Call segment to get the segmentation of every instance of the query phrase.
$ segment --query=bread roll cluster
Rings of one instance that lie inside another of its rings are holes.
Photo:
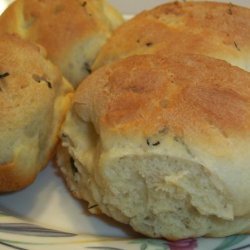
[[[101,40],[103,45],[105,39],[84,37],[86,42],[83,49],[80,36],[76,36],[76,43],[71,42],[60,43],[63,49],[59,54],[61,59],[55,63],[61,68],[64,75],[75,82],[86,75],[79,76],[79,71],[69,70],[69,75],[63,66],[73,59],[77,68],[87,64],[90,75],[83,80],[77,88],[60,132],[61,140],[57,148],[57,163],[73,195],[79,199],[88,201],[90,213],[103,213],[123,223],[129,224],[133,229],[150,237],[161,237],[172,240],[204,236],[221,237],[230,235],[250,232],[250,203],[249,199],[250,179],[250,75],[249,71],[250,17],[249,9],[230,4],[201,2],[176,2],[159,6],[151,10],[144,11],[118,28],[102,48],[94,49],[93,58],[85,56]],[[25,0],[19,0],[3,15],[3,19],[18,13],[18,22],[11,21],[7,29],[20,31],[25,17],[37,13],[33,5],[25,7]],[[47,19],[37,18],[38,13],[31,25],[31,31],[19,32],[37,43],[44,34],[40,25]],[[39,78],[38,86],[49,89],[53,82],[43,77],[49,74],[38,74]],[[105,13],[111,19],[120,20],[112,10],[107,13],[103,7],[101,13]],[[81,7],[91,6],[90,2],[95,3],[103,1],[83,1]],[[10,77],[6,68],[2,73],[3,79]],[[63,12],[56,4],[52,10],[44,6],[51,17],[56,5]],[[87,61],[78,60],[81,51],[83,56]],[[116,20],[111,27],[117,27],[120,22]],[[19,156],[20,147],[13,151]],[[48,55],[54,60],[52,55],[48,46]],[[42,0],[39,4],[48,4],[46,0]],[[58,38],[64,33],[58,32]],[[10,126],[6,123],[5,131]],[[69,49],[67,44],[74,45]],[[104,19],[98,14],[104,24]]]
[[[123,21],[121,14],[116,10],[105,0],[17,0],[3,13],[0,19],[0,33],[14,33],[23,38],[42,45],[46,50],[51,61],[60,68],[65,77],[69,80],[75,88],[82,79],[91,73],[91,66],[100,48],[111,35],[114,29],[120,25]]]

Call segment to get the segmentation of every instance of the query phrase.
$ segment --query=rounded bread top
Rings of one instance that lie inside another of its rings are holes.
[[[78,115],[84,119],[95,123],[96,128],[104,127],[132,132],[131,130],[142,131],[146,134],[154,134],[166,125],[170,128],[183,133],[190,129],[203,131],[204,126],[215,126],[229,136],[234,135],[243,136],[249,133],[250,117],[249,101],[250,97],[250,74],[223,61],[200,55],[184,54],[172,54],[167,57],[161,57],[154,55],[133,56],[101,68],[83,81],[76,92],[74,102]]]
[[[12,158],[19,154],[18,150],[26,147],[28,143],[33,141],[32,149],[40,148],[41,152],[46,151],[47,137],[61,122],[63,114],[61,110],[63,107],[58,107],[57,103],[61,102],[62,106],[67,102],[69,98],[65,98],[72,90],[71,86],[63,78],[58,68],[54,66],[51,62],[46,59],[44,49],[36,45],[23,40],[14,35],[1,35],[0,42],[0,136],[0,164],[6,164],[16,160]],[[35,145],[35,141],[39,138],[39,145]],[[58,114],[53,114],[57,108]],[[32,164],[31,160],[27,165]],[[53,133],[53,140],[55,136]]]
[[[161,5],[151,10],[145,11],[136,16],[116,30],[112,37],[102,49],[99,53],[92,68],[97,68],[106,63],[109,63],[117,59],[137,54],[153,54],[165,55],[178,52],[185,53],[193,53],[202,54],[228,61],[232,64],[248,70],[250,69],[249,63],[250,25],[250,9],[234,5],[230,3],[200,2],[175,2]]]
[[[248,201],[250,182],[249,154],[250,138],[250,74],[240,68],[232,66],[224,61],[200,55],[182,54],[172,54],[167,57],[161,57],[154,55],[147,55],[133,56],[101,68],[96,71],[81,83],[75,94],[72,110],[84,123],[93,123],[101,142],[101,146],[105,152],[116,148],[124,142],[133,154],[147,152],[150,148],[154,153],[184,158],[198,163],[207,168],[210,173],[218,177],[224,183],[229,194],[229,198],[232,202],[235,216],[240,216],[248,214],[250,205]],[[176,147],[176,143],[181,147]]]
[[[90,70],[90,65],[99,49],[110,35],[115,28],[122,23],[122,17],[115,9],[104,0],[17,0],[10,5],[2,15],[0,19],[0,33],[15,33],[24,38],[37,43],[45,47],[48,54],[49,59],[59,66],[65,75],[71,83],[76,85]],[[81,64],[79,67],[75,64]]]

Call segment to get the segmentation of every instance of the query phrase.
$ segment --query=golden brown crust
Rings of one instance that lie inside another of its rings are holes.
[[[142,132],[146,135],[152,135],[165,128],[178,135],[191,134],[195,137],[195,133],[209,139],[214,127],[220,130],[223,134],[243,137],[250,132],[250,74],[236,67],[231,66],[223,61],[197,55],[174,54],[165,58],[150,55],[140,56],[134,56],[100,69],[81,84],[75,95],[74,104],[75,110],[82,119],[93,122],[96,128],[123,131],[123,133]]]
[[[21,178],[24,176],[21,176],[21,170],[17,171],[16,164],[12,163],[7,163],[9,164],[1,164],[0,167],[1,168],[0,175],[0,179],[1,187],[4,187],[4,192],[11,191],[19,190],[23,188],[29,184],[32,183],[35,177],[35,175],[29,175],[28,178]]]
[[[101,211],[121,222],[130,224],[135,230],[151,237],[164,237],[168,239],[182,239],[207,235],[221,237],[249,231],[249,222],[250,204],[249,199],[250,175],[249,160],[250,128],[250,73],[229,64],[224,61],[201,55],[187,54],[172,54],[165,57],[154,55],[132,56],[99,69],[81,83],[75,94],[72,108],[68,115],[63,127],[62,145],[75,162],[75,171],[62,159],[59,164],[71,189],[81,198],[86,200],[91,204],[97,204]],[[59,153],[58,158],[64,157]]]
[[[44,0],[17,0],[3,13],[0,19],[0,32],[17,33],[23,38],[28,39],[45,47],[48,53],[48,57],[57,65],[62,69],[66,77],[73,81],[79,81],[84,74],[84,58],[89,65],[89,60],[93,60],[96,52],[99,48],[110,35],[113,29],[122,22],[121,16],[110,6],[103,0]],[[76,59],[82,69],[82,76],[71,76],[65,68],[69,67],[74,68],[75,61],[70,57],[76,57],[75,50],[79,46],[82,48],[77,53],[82,55],[82,59]],[[93,38],[93,47],[99,47],[88,51],[86,55],[83,47],[88,45]],[[109,8],[109,13],[113,11],[111,20],[104,11]]]
[[[250,27],[250,22],[246,21],[250,19],[250,10],[245,8],[230,4],[210,2],[176,2],[162,5],[148,11],[143,12],[117,29],[112,37],[100,52],[94,64],[93,68],[97,68],[106,63],[135,54],[141,54],[156,53],[160,55],[167,54],[174,52],[203,54],[228,61],[233,64],[247,68],[249,51],[250,37],[249,33]]]
[[[44,168],[53,155],[58,138],[58,134],[66,113],[70,105],[72,88],[62,77],[58,69],[44,57],[44,51],[40,47],[25,41],[13,35],[2,35],[0,41],[0,145],[0,192],[13,191],[24,187],[31,183],[42,168]]]

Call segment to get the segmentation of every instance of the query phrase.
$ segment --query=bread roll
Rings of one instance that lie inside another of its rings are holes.
[[[119,221],[130,225],[137,231],[151,237],[163,237],[173,240],[203,236],[220,237],[235,234],[250,232],[250,162],[250,74],[221,60],[199,55],[173,54],[166,57],[151,55],[133,56],[99,69],[81,83],[74,97],[72,108],[62,129],[62,145],[58,152],[58,163],[73,194],[77,197],[89,201],[89,212],[101,212]]]
[[[12,35],[2,35],[0,38],[0,192],[14,191],[25,187],[33,181],[41,169],[46,166],[49,160],[54,154],[60,128],[70,104],[72,88],[70,84],[62,78],[60,71],[46,59],[44,50],[36,45],[22,40],[16,36]]]
[[[176,52],[201,54],[228,61],[230,63],[249,71],[250,69],[250,10],[246,8],[237,6],[230,3],[200,2],[177,2],[165,4],[148,11],[143,12],[117,29],[111,38],[99,53],[92,69],[94,69],[118,59],[137,54],[154,54],[165,55]]]
[[[87,75],[91,72],[91,65],[96,55],[100,48],[110,36],[114,29],[122,23],[122,16],[112,6],[108,4],[106,0],[16,0],[2,15],[0,19],[0,33],[16,33],[23,38],[28,39],[45,47],[48,53],[49,59],[57,65],[62,71],[65,77],[75,86]]]

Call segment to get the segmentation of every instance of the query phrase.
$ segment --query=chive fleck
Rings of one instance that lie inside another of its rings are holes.
[[[234,44],[237,50],[240,51],[240,49],[237,43],[234,41]]]
[[[156,146],[160,145],[160,141],[151,142],[150,139],[147,139],[146,142],[148,146]]]
[[[146,45],[148,47],[150,47],[154,44],[151,42],[147,42]]]
[[[4,78],[9,76],[10,74],[7,72],[1,73],[0,71],[0,79],[4,79]]]
[[[160,141],[156,141],[158,142],[152,143],[153,146],[157,146],[160,145]]]
[[[84,65],[85,70],[90,74],[92,73],[92,70],[89,64],[90,63],[85,62]]]
[[[230,16],[231,15],[233,14],[232,10],[233,4],[231,3],[229,3],[229,7],[227,12]]]
[[[63,138],[67,138],[68,136],[64,133],[62,133],[61,136]]]
[[[70,161],[71,169],[74,176],[77,172],[78,174],[78,170],[76,166],[75,165],[74,159],[71,157],[70,156]]]
[[[51,87],[52,89],[52,85],[51,82],[50,82],[46,80],[45,81],[50,89]]]
[[[95,204],[93,205],[88,207],[88,209],[92,209],[99,206],[97,205],[99,204]]]
[[[40,75],[33,74],[32,76],[33,80],[34,80],[39,83],[42,81],[46,82],[48,87],[48,88],[52,88],[52,83],[43,76],[38,76]]]

